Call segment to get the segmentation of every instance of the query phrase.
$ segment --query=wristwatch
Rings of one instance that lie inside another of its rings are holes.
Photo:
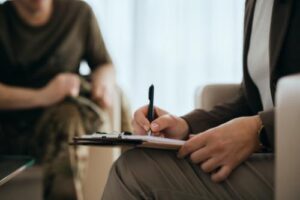
[[[263,125],[262,125],[258,132],[259,139],[260,143],[260,151],[263,152],[268,152],[270,151],[269,148],[270,145],[269,144],[267,134]]]

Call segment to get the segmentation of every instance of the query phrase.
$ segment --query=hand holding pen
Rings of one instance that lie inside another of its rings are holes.
[[[167,138],[182,139],[187,137],[188,131],[188,126],[185,120],[181,118],[171,114],[159,108],[154,106],[154,86],[152,90],[150,85],[149,92],[149,104],[140,108],[135,112],[133,122],[133,128],[135,134],[144,135],[148,134],[150,129],[152,135],[157,136],[162,135]],[[152,105],[150,104],[152,100]]]

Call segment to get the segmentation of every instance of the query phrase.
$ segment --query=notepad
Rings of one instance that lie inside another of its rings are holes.
[[[133,146],[145,148],[168,149],[179,149],[185,142],[184,140],[180,140],[160,137],[143,135],[135,135],[127,132],[119,133],[100,133],[99,132],[92,134],[88,135],[84,135],[80,137],[75,137],[74,136],[72,145],[82,145],[105,146],[123,146],[121,145],[129,146]]]

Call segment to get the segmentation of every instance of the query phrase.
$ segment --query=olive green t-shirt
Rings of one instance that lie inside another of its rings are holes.
[[[45,25],[36,27],[28,25],[18,14],[11,0],[0,5],[0,82],[8,85],[32,88],[39,88],[44,86],[59,73],[66,72],[78,73],[80,62],[85,59],[92,70],[103,64],[111,62],[110,58],[104,44],[96,19],[92,10],[84,1],[76,0],[53,0],[54,9],[49,21]]]
[[[0,82],[12,85],[27,87],[39,87],[43,86],[52,78],[59,73],[64,72],[69,72],[78,73],[80,62],[85,59],[92,69],[104,63],[110,62],[110,60],[94,15],[90,7],[84,1],[76,0],[54,0],[54,10],[48,23],[42,26],[36,27],[30,26],[20,18],[12,2],[8,1],[0,5]]]

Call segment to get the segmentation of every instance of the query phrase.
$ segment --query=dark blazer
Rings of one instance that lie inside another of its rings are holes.
[[[262,104],[257,87],[253,82],[249,75],[247,63],[247,58],[250,40],[253,16],[255,7],[255,0],[247,0],[245,7],[244,36],[243,65],[243,79],[239,94],[230,102],[217,106],[209,112],[199,109],[197,109],[182,117],[189,123],[191,133],[198,133],[221,124],[234,118],[242,116],[249,116],[259,114],[263,123],[264,127],[262,134],[263,143],[272,149],[274,149],[274,108],[266,111],[262,111]],[[284,76],[300,72],[300,0],[274,0],[274,4],[272,18],[270,36],[270,86],[273,102],[276,91],[276,86],[278,79]]]

